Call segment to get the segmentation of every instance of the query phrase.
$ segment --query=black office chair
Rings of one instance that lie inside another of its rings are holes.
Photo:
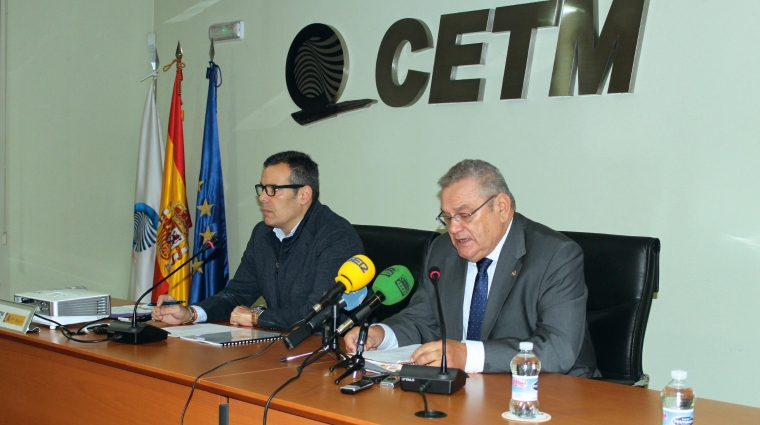
[[[647,388],[650,377],[643,372],[642,359],[643,343],[653,296],[659,289],[659,263],[660,241],[656,238],[573,232],[561,232],[578,243],[584,252],[585,281],[588,289],[587,320],[591,337],[596,353],[598,367],[603,376],[601,380]]]
[[[381,306],[373,313],[372,322],[380,321],[395,314],[406,306],[419,283],[425,275],[424,265],[427,253],[431,243],[440,234],[436,232],[394,227],[367,225],[353,225],[362,240],[366,254],[375,265],[377,273],[392,265],[403,265],[409,269],[415,280],[415,284],[410,294],[403,301],[391,306]]]

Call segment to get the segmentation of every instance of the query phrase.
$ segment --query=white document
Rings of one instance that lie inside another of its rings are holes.
[[[240,327],[227,326],[209,323],[177,326],[165,327],[163,329],[168,332],[170,336],[184,338],[192,338],[206,334],[237,331],[241,329]]]
[[[382,350],[365,351],[363,354],[366,363],[369,363],[366,368],[377,371],[386,371],[395,372],[399,371],[404,364],[410,364],[410,360],[412,353],[422,344],[415,344],[407,346],[390,349]],[[382,368],[379,370],[370,366],[369,364]]]

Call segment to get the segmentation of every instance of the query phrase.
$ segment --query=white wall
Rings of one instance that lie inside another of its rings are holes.
[[[149,84],[138,81],[151,70],[146,35],[153,30],[153,2],[149,0],[122,2],[103,2],[95,0],[39,1],[11,0],[7,2],[7,174],[8,262],[11,294],[27,290],[82,285],[94,290],[111,292],[116,296],[126,296],[129,279],[137,148],[143,105]]]
[[[186,64],[183,87],[189,203],[194,203],[205,108],[208,28],[212,23],[245,20],[246,40],[217,44],[215,60],[223,72],[218,111],[226,193],[231,270],[236,268],[251,227],[261,219],[253,188],[268,154],[292,148],[312,153],[322,170],[322,201],[353,222],[434,229],[438,205],[436,179],[457,161],[466,157],[485,158],[501,168],[516,197],[518,211],[555,229],[653,236],[662,239],[660,294],[653,304],[646,340],[644,366],[655,389],[664,386],[672,368],[686,368],[699,396],[760,407],[754,384],[760,380],[758,322],[760,231],[758,187],[758,60],[751,47],[760,39],[760,30],[754,23],[760,4],[750,0],[689,2],[683,0],[651,1],[635,94],[547,98],[557,29],[539,30],[528,100],[498,101],[508,35],[467,36],[466,42],[491,41],[485,66],[468,69],[465,76],[487,78],[484,102],[476,104],[428,105],[426,93],[413,107],[394,109],[382,104],[303,128],[288,116],[298,109],[289,98],[284,79],[285,58],[292,39],[301,28],[315,22],[330,24],[342,33],[350,53],[350,79],[341,100],[379,98],[374,83],[375,59],[382,35],[393,22],[408,17],[425,21],[436,38],[440,14],[509,5],[515,1],[323,1],[253,2],[241,1],[155,1],[155,27],[162,64],[168,64],[180,39]],[[16,237],[10,241],[10,276],[14,290],[78,282],[122,296],[127,294],[135,160],[141,110],[147,88],[137,82],[148,71],[144,35],[152,29],[146,18],[153,10],[145,3],[64,2],[51,4],[43,22],[55,36],[36,37],[20,24],[38,18],[32,2],[10,1],[9,50],[9,218]],[[74,15],[103,32],[103,44],[85,36],[67,17],[76,4],[88,10]],[[173,72],[160,74],[158,100],[163,122],[167,122]],[[406,60],[413,69],[432,70],[433,50]],[[116,25],[124,36],[106,35]]]
[[[0,299],[10,299],[11,295],[11,290],[8,275],[8,257],[8,247],[5,241],[7,227],[6,212],[6,139],[5,135],[6,123],[6,72],[6,13],[7,9],[5,1],[0,1]]]

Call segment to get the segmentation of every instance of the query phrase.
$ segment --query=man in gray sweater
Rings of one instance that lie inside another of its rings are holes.
[[[228,320],[231,324],[279,329],[287,329],[296,324],[334,283],[334,279],[341,265],[352,256],[363,253],[363,245],[358,235],[350,223],[319,202],[319,183],[318,166],[309,156],[300,152],[288,151],[272,155],[265,161],[260,182],[256,187],[264,220],[255,226],[236,273],[225,289],[195,305],[186,307],[179,305],[153,307],[152,318],[171,324]],[[268,307],[249,308],[261,295],[265,300]],[[163,294],[158,300],[159,304],[173,298]]]

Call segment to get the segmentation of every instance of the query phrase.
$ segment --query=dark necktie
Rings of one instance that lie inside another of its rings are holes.
[[[470,309],[468,323],[467,340],[477,341],[481,341],[481,332],[486,306],[488,294],[488,275],[487,270],[493,260],[484,258],[476,263],[478,271],[475,280]]]

